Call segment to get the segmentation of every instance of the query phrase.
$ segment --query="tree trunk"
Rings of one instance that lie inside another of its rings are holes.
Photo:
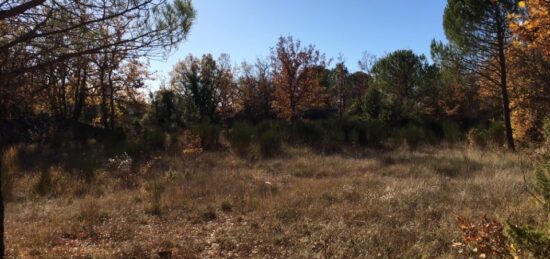
[[[498,46],[498,57],[500,77],[500,84],[502,99],[502,104],[504,119],[506,135],[506,139],[509,149],[515,151],[515,145],[513,137],[513,132],[511,124],[510,111],[510,105],[507,86],[507,75],[506,60],[505,51],[506,47],[505,38],[505,26],[507,26],[504,22],[504,18],[501,13],[500,6],[496,6],[500,8],[498,8],[497,15],[496,19],[498,28],[497,30]]]
[[[73,115],[73,122],[77,122],[81,116],[86,96],[87,73],[87,69],[85,66],[79,73],[79,77],[77,81],[78,86],[77,84],[78,91],[75,91],[75,105]]]
[[[100,82],[101,96],[100,108],[101,114],[101,123],[104,128],[108,128],[108,116],[107,97],[108,93],[107,92],[107,88],[105,82],[105,66],[104,68],[102,63],[102,67],[100,69],[99,78]]]
[[[4,258],[5,256],[4,235],[4,207],[3,190],[2,186],[3,182],[2,175],[3,174],[2,169],[2,159],[0,159],[0,258]],[[0,144],[0,157],[4,156],[3,155],[3,146],[1,142]]]
[[[114,87],[113,83],[112,76],[113,71],[111,69],[108,74],[108,80],[110,91],[110,129],[113,130],[114,130],[115,124],[115,120],[116,114],[114,96]]]

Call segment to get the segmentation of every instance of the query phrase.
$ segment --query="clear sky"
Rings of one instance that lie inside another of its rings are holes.
[[[445,40],[442,24],[442,15],[447,0],[194,0],[193,4],[198,13],[187,40],[179,45],[165,60],[151,61],[151,70],[168,77],[168,73],[176,62],[189,54],[200,56],[206,53],[211,53],[216,57],[221,53],[228,53],[235,65],[243,61],[253,61],[258,57],[267,56],[279,37],[290,35],[306,44],[313,44],[328,57],[336,58],[341,52],[345,57],[350,71],[357,71],[357,62],[365,51],[379,57],[394,50],[401,49],[411,49],[418,53],[422,53],[429,57],[429,46],[432,39]],[[151,84],[158,85],[158,81]]]

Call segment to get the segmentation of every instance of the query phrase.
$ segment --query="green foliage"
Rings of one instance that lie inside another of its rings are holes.
[[[299,122],[294,125],[292,137],[297,139],[293,141],[298,144],[304,144],[313,147],[317,150],[325,152],[333,152],[338,150],[347,145],[365,147],[378,147],[388,138],[388,129],[385,123],[377,119],[367,119],[359,117],[345,117],[341,120],[333,119],[314,121],[305,121]]]
[[[328,120],[324,120],[322,121],[316,122],[317,126],[316,127],[321,130],[321,137],[319,141],[312,146],[323,152],[334,152],[339,151],[346,142],[347,138],[352,137],[350,133],[354,132],[348,132],[348,137],[343,127],[344,125],[340,124],[336,121]]]
[[[499,122],[491,122],[489,126],[487,127],[478,126],[478,127],[470,129],[467,135],[468,141],[471,146],[482,147],[489,145],[493,145],[498,147],[504,145],[505,141],[505,129],[503,123]]]
[[[152,112],[149,119],[154,124],[165,130],[172,130],[180,128],[184,125],[183,117],[184,109],[184,99],[178,94],[172,90],[161,89],[155,93],[152,102],[151,109],[152,107]]]
[[[550,117],[547,118],[546,117],[543,123],[543,134],[545,138],[547,144],[550,144]]]
[[[206,54],[200,59],[190,55],[176,64],[172,72],[171,82],[171,86],[184,96],[187,113],[185,117],[198,117],[197,120],[209,121],[213,121],[217,105],[219,100],[217,94],[217,74],[219,69],[218,65],[211,54]]]
[[[550,174],[550,159],[543,156],[543,161],[535,170],[535,190],[538,197],[537,199],[542,203],[547,221],[545,227],[542,229],[536,229],[532,226],[527,226],[523,227],[508,223],[506,229],[506,233],[514,244],[519,248],[528,251],[536,258],[550,258]]]
[[[387,139],[389,130],[387,129],[387,125],[382,122],[382,121],[374,119],[364,120],[365,128],[366,128],[365,132],[365,136],[366,144],[372,146],[370,147],[375,147],[380,146],[383,142],[383,141]]]
[[[496,32],[495,13],[497,6],[499,6],[503,21],[500,21],[500,26],[507,27],[506,18],[506,14],[516,10],[517,5],[515,0],[501,0],[496,3],[492,1],[466,0],[449,0],[444,11],[444,27],[447,38],[464,50],[468,51],[472,51],[476,49],[482,50],[487,47],[484,43],[492,41],[496,42],[496,33],[490,32]]]
[[[469,145],[477,147],[485,147],[487,144],[488,138],[488,134],[486,130],[482,128],[478,127],[470,129],[467,135]]]
[[[409,147],[413,149],[417,148],[420,144],[427,141],[428,135],[425,129],[422,127],[414,123],[410,123],[405,126],[405,127],[398,129],[396,134],[398,139],[399,139],[405,142]]]
[[[487,129],[487,135],[488,139],[492,144],[497,146],[501,146],[504,144],[505,140],[505,128],[503,123],[499,122],[492,122]]]
[[[143,139],[146,146],[150,149],[160,149],[165,147],[166,133],[166,132],[159,127],[158,127],[152,126],[154,127],[147,128],[144,132]]]
[[[379,90],[374,87],[369,87],[366,91],[364,95],[361,99],[354,103],[350,110],[350,114],[362,117],[369,119],[379,119],[381,116],[384,108],[385,108],[383,103],[382,96]]]
[[[264,120],[256,126],[256,135],[258,136],[258,140],[261,154],[265,157],[271,157],[275,156],[281,152],[281,148],[287,131],[287,126],[284,122],[280,121],[270,120]]]
[[[391,117],[412,117],[421,112],[421,105],[419,105],[420,93],[424,93],[425,84],[424,79],[427,75],[427,69],[428,65],[425,56],[421,55],[416,55],[412,50],[399,50],[391,53],[376,62],[373,66],[371,71],[374,78],[374,85],[380,93],[383,98],[382,102],[387,108],[391,107]],[[380,97],[376,96],[376,92],[372,92],[369,101],[376,103]],[[367,106],[367,109],[372,109],[376,110],[377,106]]]
[[[199,124],[194,127],[194,131],[200,136],[202,148],[207,149],[214,149],[218,147],[219,147],[219,139],[221,131],[221,130],[220,126],[215,124],[204,122]]]
[[[460,127],[457,123],[450,121],[444,121],[441,125],[443,133],[445,140],[446,140],[453,143],[458,141],[462,139],[462,133]]]
[[[347,118],[341,122],[338,122],[343,133],[345,138],[345,143],[351,145],[356,145],[364,147],[367,146],[375,147],[378,146],[386,139],[387,135],[384,123],[377,119],[365,119],[357,117],[351,117]]]
[[[294,142],[301,144],[312,145],[319,143],[323,135],[323,130],[319,122],[311,121],[298,121],[292,125],[292,131],[291,136]]]
[[[343,132],[344,141],[348,144],[353,145],[359,145],[363,146],[366,145],[365,133],[366,129],[363,121],[358,118],[354,117],[355,118],[346,118],[340,122],[340,127]]]
[[[239,154],[243,155],[248,152],[252,143],[255,131],[252,125],[244,122],[237,122],[229,131],[227,135],[229,141],[232,149]]]
[[[263,121],[259,123],[256,127],[257,134],[260,135],[270,130],[278,131],[283,136],[288,134],[288,123],[287,125],[284,121],[274,120],[263,120]]]
[[[282,134],[281,132],[276,130],[277,129],[271,129],[261,133],[259,136],[260,151],[261,151],[262,156],[267,157],[272,157],[280,153],[283,140]]]

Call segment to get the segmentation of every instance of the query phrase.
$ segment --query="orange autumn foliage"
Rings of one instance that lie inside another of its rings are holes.
[[[277,45],[273,51],[271,58],[274,72],[274,94],[273,107],[279,117],[292,122],[301,118],[308,109],[315,108],[321,104],[323,92],[319,78],[325,67],[325,59],[323,55],[311,45],[306,47],[302,47],[300,41],[296,41],[291,37],[281,37]]]
[[[509,61],[510,80],[511,90],[512,121],[515,131],[515,138],[529,140],[540,136],[541,124],[545,116],[550,113],[550,70],[550,2],[543,0],[526,0],[519,3],[520,9],[519,13],[511,14],[509,27],[514,36],[514,41],[511,49],[507,54]]]
[[[517,37],[520,44],[519,45],[529,48],[533,48],[540,49],[546,58],[546,60],[550,60],[550,2],[546,0],[527,0],[523,1],[520,1],[520,7],[522,7],[520,13],[512,14],[510,28]]]

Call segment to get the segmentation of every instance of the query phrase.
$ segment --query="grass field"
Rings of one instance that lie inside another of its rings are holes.
[[[539,216],[539,208],[528,200],[524,177],[530,178],[531,166],[525,154],[490,150],[477,150],[464,147],[430,147],[417,150],[367,151],[360,154],[319,155],[307,149],[285,148],[285,154],[277,158],[261,160],[246,160],[227,152],[204,153],[190,156],[161,154],[145,162],[133,163],[128,157],[114,160],[91,179],[77,178],[56,167],[45,173],[29,172],[16,177],[11,199],[6,206],[6,240],[8,256],[20,258],[42,257],[49,258],[240,258],[457,258],[467,253],[451,246],[461,240],[461,232],[457,225],[457,215],[475,219],[485,214],[502,222],[509,220],[519,223],[536,222]]]

